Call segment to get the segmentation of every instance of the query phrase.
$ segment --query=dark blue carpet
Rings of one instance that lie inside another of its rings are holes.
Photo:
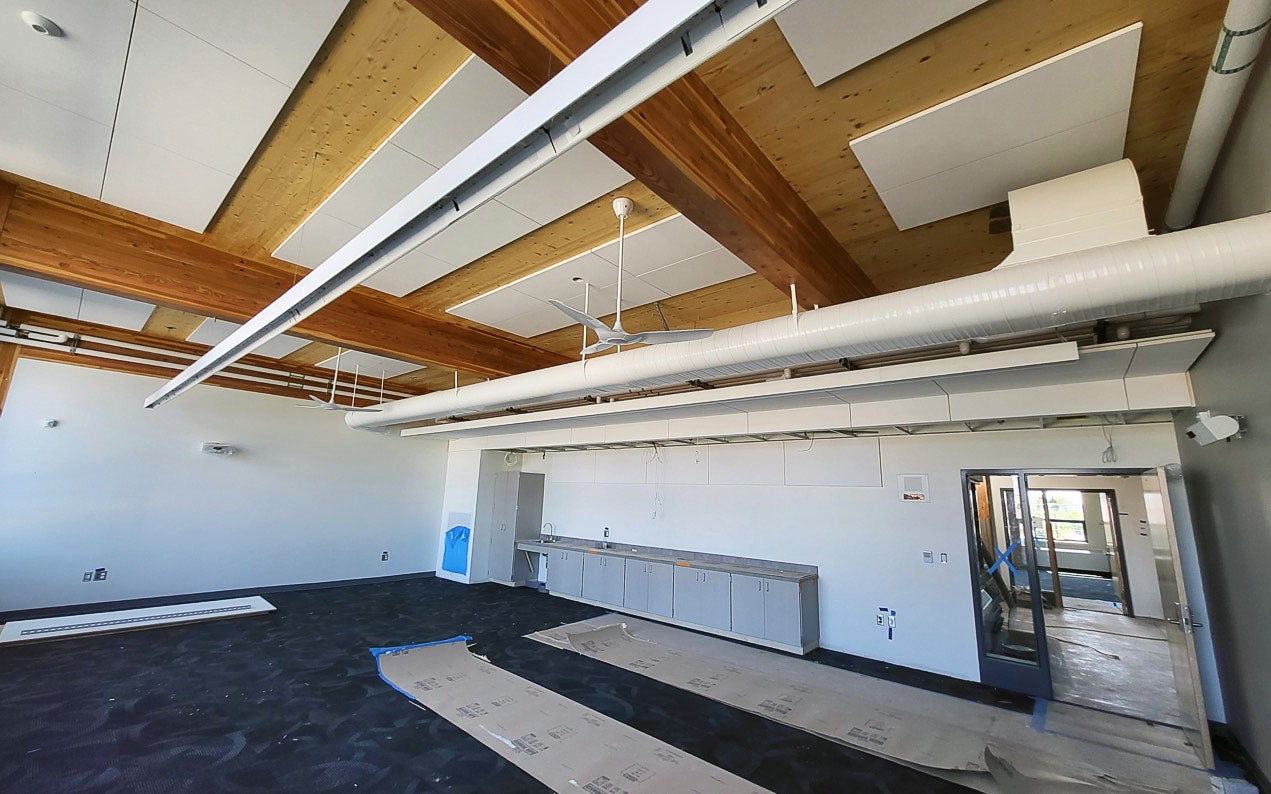
[[[1063,596],[1096,600],[1112,603],[1119,603],[1112,579],[1108,578],[1087,575],[1066,573],[1061,571],[1059,575]],[[1044,591],[1051,590],[1053,586],[1050,571],[1039,571],[1040,585]]]
[[[525,633],[601,614],[602,610],[535,592],[493,585],[463,586],[435,578],[269,595],[279,611],[269,615],[0,649],[0,792],[174,792],[381,791],[514,792],[546,790],[541,784],[442,718],[413,704],[380,680],[368,648],[408,644],[467,634],[476,637],[475,649],[500,666],[776,792],[913,792],[962,790],[942,780],[578,655],[522,638]],[[900,669],[893,676],[937,689],[947,679]],[[875,664],[818,651],[818,660],[843,666]],[[1011,699],[975,684],[955,685],[987,700]]]

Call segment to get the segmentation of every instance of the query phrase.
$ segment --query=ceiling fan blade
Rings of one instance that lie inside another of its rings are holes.
[[[649,331],[631,335],[639,338],[633,341],[645,344],[661,344],[696,340],[707,338],[715,332],[709,329],[691,329],[689,330]]]
[[[616,344],[608,341],[599,341],[589,346],[582,349],[581,354],[585,355],[589,355],[609,349],[616,346]]]
[[[611,332],[610,328],[599,320],[573,308],[555,299],[549,299],[549,303],[576,321],[597,331]]]

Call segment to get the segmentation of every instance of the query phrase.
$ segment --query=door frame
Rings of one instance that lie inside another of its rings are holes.
[[[981,682],[1002,688],[1049,700],[1053,698],[1050,664],[1036,561],[1036,544],[1032,542],[1032,528],[1030,512],[1026,503],[1020,505],[1019,511],[1024,523],[1022,533],[1030,542],[1022,543],[1029,568],[1030,608],[1033,618],[1037,660],[1035,664],[991,655],[985,645],[985,636],[979,587],[980,559],[975,521],[977,506],[972,496],[971,477],[1013,476],[1018,478],[1020,488],[1027,490],[1024,469],[963,469],[961,474],[964,508],[964,518],[970,568],[970,582]]]
[[[1085,476],[1121,476],[1138,477],[1157,470],[1153,468],[1100,468],[1030,467],[1026,468],[974,468],[961,470],[965,529],[970,565],[970,587],[976,632],[977,652],[982,682],[1006,689],[1049,700],[1053,699],[1048,639],[1045,628],[1031,517],[1027,502],[1019,507],[1024,523],[1026,557],[1030,565],[1029,581],[1037,645],[1038,665],[991,656],[984,645],[984,632],[978,587],[979,575],[979,559],[974,528],[976,505],[971,497],[970,476],[1018,476],[1026,499],[1028,476],[1066,475]],[[1119,515],[1116,524],[1119,531]]]

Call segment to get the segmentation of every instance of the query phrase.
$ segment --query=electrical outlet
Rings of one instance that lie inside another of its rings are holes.
[[[93,581],[103,581],[107,579],[107,573],[108,573],[106,568],[97,568],[93,573]]]
[[[383,551],[381,557],[381,561],[388,561],[389,559],[389,552],[387,551]]]
[[[82,582],[91,582],[93,579],[93,571],[87,571],[83,573]]]
[[[610,531],[608,527],[604,527],[603,533],[603,537],[606,538],[606,539],[610,537]]]

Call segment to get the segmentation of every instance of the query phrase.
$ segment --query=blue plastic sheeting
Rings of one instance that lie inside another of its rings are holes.
[[[442,570],[457,574],[466,575],[468,567],[468,549],[471,530],[465,526],[457,526],[446,531],[442,563]]]
[[[416,648],[459,642],[466,642],[471,641],[472,637],[465,635],[458,636],[444,640],[391,647],[370,648],[369,651],[376,660],[378,674],[381,679],[392,688],[401,694],[413,699],[410,694],[396,686],[383,674],[379,664],[379,658],[383,655],[390,654]]]

